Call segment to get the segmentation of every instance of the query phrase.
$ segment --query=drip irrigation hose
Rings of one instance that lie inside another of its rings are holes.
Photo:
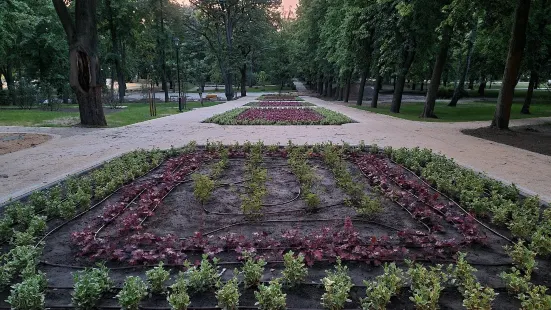
[[[397,163],[391,159],[389,158],[390,161],[396,165],[403,168],[404,169],[412,174],[427,186],[436,192],[450,201],[460,209],[460,210],[473,219],[479,224],[495,235],[509,242],[509,243],[513,243],[513,241],[491,228],[464,209],[461,205],[451,198],[434,187],[424,180],[414,172],[406,167],[402,165]]]

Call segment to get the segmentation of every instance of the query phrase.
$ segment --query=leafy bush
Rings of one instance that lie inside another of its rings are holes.
[[[446,274],[441,271],[442,265],[433,266],[428,269],[421,265],[415,264],[411,261],[407,261],[409,268],[407,272],[411,279],[411,289],[413,296],[409,299],[414,302],[416,309],[423,310],[434,310],[438,309],[438,303],[440,294],[444,288],[443,284],[448,280]]]
[[[225,310],[235,310],[238,308],[240,295],[237,278],[233,277],[230,281],[228,281],[218,289],[216,293],[216,297],[218,302],[218,306]],[[234,273],[236,276],[239,272],[235,269]]]
[[[147,287],[145,283],[139,277],[131,276],[126,279],[124,283],[123,288],[119,293],[117,297],[123,309],[128,310],[138,310],[140,301],[147,295]]]
[[[245,258],[245,262],[242,271],[242,275],[243,273],[245,287],[252,287],[258,285],[264,272],[264,267],[266,264],[265,260],[261,259],[256,260],[254,257],[254,254],[245,252],[244,251],[243,256]]]
[[[202,259],[200,267],[192,266],[187,260],[184,264],[186,268],[188,268],[184,274],[186,281],[186,286],[190,291],[195,292],[203,292],[215,287],[219,280],[220,276],[218,273],[217,263],[218,259],[214,257],[212,263],[208,260],[208,256],[205,254]]]
[[[190,298],[186,290],[184,289],[177,289],[179,290],[174,290],[168,295],[167,300],[173,310],[186,310],[190,304]]]
[[[170,272],[163,269],[163,262],[160,262],[158,266],[146,272],[146,276],[150,286],[153,293],[161,293],[165,291],[165,283],[170,277]]]
[[[493,301],[497,295],[493,289],[489,287],[484,287],[479,283],[474,274],[477,270],[468,264],[465,253],[460,253],[456,264],[448,266],[448,270],[451,276],[451,282],[457,284],[461,293],[464,297],[463,304],[468,310],[490,310]]]
[[[282,278],[284,282],[291,287],[295,286],[305,279],[308,273],[308,270],[304,262],[304,255],[302,254],[295,256],[293,251],[289,251],[289,252],[283,255],[285,268],[282,272],[283,277]]]
[[[535,260],[536,252],[533,251],[525,247],[523,241],[519,240],[514,246],[505,246],[506,251],[512,259],[515,265],[520,269],[524,271],[526,275],[530,276],[533,270],[537,268],[537,263]]]
[[[325,309],[334,310],[343,309],[347,301],[350,290],[353,286],[350,276],[348,274],[348,267],[341,265],[341,258],[337,258],[337,261],[334,272],[330,270],[326,271],[327,276],[321,280],[323,284],[326,292],[322,295],[321,302]]]
[[[215,183],[209,176],[200,174],[193,174],[192,179],[193,177],[194,183],[194,195],[197,200],[203,205],[209,200],[215,187]]]
[[[286,309],[286,295],[282,291],[282,286],[280,282],[276,280],[272,280],[267,286],[262,284],[258,286],[258,291],[255,291],[255,295],[257,302],[254,304],[258,306],[260,310],[282,310]]]
[[[38,274],[24,280],[20,283],[13,285],[11,291],[10,295],[6,301],[10,304],[12,309],[19,310],[37,310],[44,309],[45,299],[44,289],[45,289],[44,285],[45,279],[43,274]]]
[[[86,269],[83,271],[74,274],[74,282],[75,280],[72,302],[75,308],[85,310],[95,309],[103,294],[110,290],[112,283],[109,277],[108,270],[104,265],[98,268]]]
[[[392,296],[399,295],[400,289],[406,284],[404,271],[396,267],[395,263],[391,263],[390,265],[386,264],[383,266],[384,274],[377,277],[372,281],[364,281],[366,288],[366,298],[361,301],[363,310],[385,310]]]

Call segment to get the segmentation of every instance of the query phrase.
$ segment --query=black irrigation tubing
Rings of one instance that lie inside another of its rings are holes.
[[[451,198],[434,187],[430,184],[424,180],[414,172],[406,167],[402,165],[397,163],[390,158],[389,159],[390,161],[396,165],[404,169],[412,174],[427,186],[436,192],[450,201],[455,205],[462,211],[467,215],[474,219],[476,222],[497,236],[509,242],[509,243],[513,243],[513,241],[491,228],[464,209],[461,205]]]
[[[142,178],[161,166],[165,162],[163,161],[157,165],[149,170],[144,174],[138,177],[133,180],[128,184],[121,185],[120,187],[115,190],[98,202],[93,205],[89,208],[76,215],[70,219],[57,226],[44,235],[36,244],[35,247],[38,247],[42,241],[43,241],[49,236],[63,227],[69,223],[79,218],[94,209],[100,205],[116,193],[122,188],[132,184],[138,179]]]
[[[291,213],[309,211],[308,208],[301,208],[297,209],[294,209],[282,211],[266,212],[259,214],[262,215],[274,215]],[[208,214],[216,215],[235,216],[247,216],[252,214],[236,213],[224,213],[214,212],[210,211],[203,207],[203,210]],[[341,202],[334,204],[316,208],[313,210],[317,211],[328,208],[342,205],[346,204],[344,202]]]
[[[132,204],[140,197],[143,192],[145,192],[146,188],[144,188],[120,211],[109,221],[105,223],[95,232],[94,236],[94,240],[97,240],[97,237],[98,235],[101,231],[102,230],[111,223],[119,216]]]

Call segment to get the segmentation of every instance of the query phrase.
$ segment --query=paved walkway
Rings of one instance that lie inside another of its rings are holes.
[[[537,193],[543,199],[551,203],[551,157],[461,134],[460,129],[487,126],[489,122],[451,123],[429,123],[409,121],[364,111],[310,97],[304,97],[310,102],[345,114],[359,122],[340,126],[224,126],[200,123],[210,116],[244,105],[257,97],[254,95],[216,106],[203,108],[124,127],[104,129],[56,128],[0,127],[0,132],[40,132],[54,135],[54,139],[36,147],[0,156],[0,203],[61,179],[69,175],[94,166],[106,160],[138,148],[166,148],[182,146],[193,140],[204,144],[207,140],[228,143],[263,140],[266,144],[279,143],[284,144],[291,140],[296,143],[316,143],[329,141],[338,142],[344,141],[355,144],[362,140],[369,144],[398,147],[426,147],[455,158],[458,163],[486,173],[495,178],[515,183],[529,194]],[[514,120],[511,125],[519,125],[549,122],[551,118],[546,119]]]

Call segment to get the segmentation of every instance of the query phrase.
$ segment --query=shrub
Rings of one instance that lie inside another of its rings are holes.
[[[166,281],[170,278],[170,272],[163,269],[163,262],[160,262],[158,266],[146,272],[146,276],[150,286],[153,293],[161,293],[165,291],[165,287],[164,285]]]
[[[441,291],[444,289],[443,283],[447,282],[447,276],[441,270],[443,266],[439,265],[428,269],[421,265],[415,264],[411,261],[407,261],[409,268],[407,272],[411,279],[411,290],[414,294],[409,299],[414,302],[416,309],[423,310],[434,310],[438,309],[438,303]]]
[[[133,276],[129,276],[124,283],[123,288],[119,293],[117,297],[123,309],[128,310],[138,310],[140,301],[147,295],[147,287],[145,283],[139,277]]]
[[[228,281],[220,287],[216,293],[216,297],[218,302],[218,306],[225,310],[236,310],[238,307],[240,294],[238,285],[238,281],[236,277],[235,277]],[[235,269],[234,273],[236,276],[239,272]]]
[[[513,246],[505,246],[506,251],[512,259],[515,265],[526,273],[527,276],[530,276],[533,270],[537,268],[537,263],[535,260],[536,252],[533,251],[524,246],[524,241],[520,240]]]
[[[308,273],[308,270],[305,265],[304,260],[304,255],[302,254],[295,256],[293,252],[290,251],[283,256],[285,269],[282,272],[284,284],[285,283],[291,287],[292,287],[298,284],[305,279]]]
[[[96,304],[98,303],[104,293],[110,290],[112,284],[110,280],[107,268],[103,266],[98,268],[88,269],[74,274],[74,282],[75,280],[72,302],[75,308],[84,310],[95,309]]]
[[[173,310],[186,310],[190,304],[190,298],[186,290],[184,289],[180,289],[178,290],[174,290],[168,295],[167,300]]]
[[[348,267],[341,265],[341,258],[337,258],[337,263],[334,271],[326,271],[327,275],[322,281],[326,292],[322,295],[321,302],[325,309],[334,310],[343,309],[347,301],[350,290],[353,286],[350,276],[348,274]]]
[[[254,304],[258,306],[260,310],[282,310],[286,309],[286,295],[282,291],[282,285],[276,280],[272,280],[267,286],[262,284],[258,286],[258,291],[255,291],[255,295],[257,302]]]
[[[193,177],[194,183],[194,195],[197,200],[203,205],[209,200],[211,196],[215,186],[215,182],[206,175],[197,174],[193,174],[192,179]]]
[[[220,276],[218,273],[218,269],[216,265],[218,261],[217,257],[213,259],[212,264],[208,259],[208,255],[203,255],[200,267],[192,266],[187,260],[184,264],[188,269],[184,274],[186,281],[186,285],[189,290],[193,292],[203,292],[208,290],[214,287],[218,283]]]
[[[12,309],[19,310],[37,310],[44,309],[45,297],[43,284],[45,280],[43,274],[38,274],[24,280],[20,283],[13,285],[10,295],[6,301],[10,304]]]
[[[397,295],[402,287],[405,283],[405,276],[402,270],[396,267],[395,263],[391,263],[390,265],[385,264],[383,267],[384,269],[384,274],[379,276],[373,281],[368,282],[364,281],[366,288],[366,298],[361,301],[363,310],[382,310],[386,309],[387,305],[390,301],[391,297]]]
[[[242,270],[242,273],[244,277],[244,281],[245,287],[252,287],[258,285],[260,281],[264,271],[264,267],[266,264],[265,260],[262,259],[256,260],[253,253],[243,252],[243,256],[246,260]]]

